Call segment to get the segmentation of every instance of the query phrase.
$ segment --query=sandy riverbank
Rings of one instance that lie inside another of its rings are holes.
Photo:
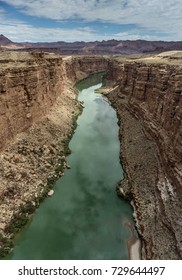
[[[130,260],[140,260],[141,258],[141,243],[139,239],[140,238],[137,238],[134,232],[134,229],[130,221],[128,220],[127,219],[124,223],[124,227],[125,226],[129,229],[130,233],[130,237],[127,241],[127,245],[129,257]]]

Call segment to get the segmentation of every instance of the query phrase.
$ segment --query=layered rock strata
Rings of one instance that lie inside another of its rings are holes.
[[[107,68],[107,61],[101,57],[84,57],[80,58],[68,57],[63,57],[42,53],[27,53],[4,52],[0,54],[0,147],[1,151],[0,160],[0,248],[1,257],[9,251],[12,245],[14,235],[19,229],[26,222],[30,215],[39,204],[42,198],[46,196],[52,184],[56,178],[64,175],[64,168],[68,167],[66,163],[65,156],[69,151],[67,146],[75,125],[75,121],[81,109],[81,105],[76,99],[76,93],[73,87],[76,82],[91,73]]]
[[[182,127],[181,123],[182,113],[182,69],[180,65],[165,64],[134,61],[127,61],[111,60],[108,67],[107,82],[112,89],[107,95],[112,104],[115,106],[119,117],[122,123],[120,128],[121,148],[121,156],[125,173],[125,178],[118,187],[118,191],[120,195],[129,197],[134,208],[137,228],[142,241],[142,259],[181,259],[182,255],[182,149]]]

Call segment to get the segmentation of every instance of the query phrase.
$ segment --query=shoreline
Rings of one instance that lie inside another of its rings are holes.
[[[118,112],[117,107],[113,101],[109,96],[109,94],[113,94],[120,88],[117,86],[113,87],[110,87],[104,86],[98,89],[97,89],[96,93],[99,93],[104,95],[105,96],[105,100],[113,107],[117,114],[119,130],[120,152],[120,160],[125,176],[127,162],[126,157],[123,155],[124,153],[122,149],[124,148],[124,139],[123,128],[121,125],[125,126],[124,120]],[[134,229],[130,221],[126,219],[123,225],[128,228],[130,232],[130,236],[128,240],[126,241],[127,243],[128,255],[130,260],[141,260],[142,258],[142,243],[139,237],[138,238],[135,236]],[[133,195],[130,188],[128,180],[124,177],[122,181],[117,185],[116,190],[117,195],[122,198],[129,202],[133,209],[133,216],[137,232],[139,234],[138,228],[137,224],[138,224],[136,212],[135,208],[134,210],[134,205],[132,201]],[[120,184],[124,185],[124,187],[120,187]]]
[[[141,260],[141,243],[140,239],[135,236],[134,229],[130,221],[128,220],[127,219],[124,223],[123,222],[124,226],[128,228],[130,232],[130,236],[128,240],[127,239],[127,244],[129,259],[132,260]]]

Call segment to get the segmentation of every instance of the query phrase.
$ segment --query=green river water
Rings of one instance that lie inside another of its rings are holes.
[[[84,101],[84,107],[83,112],[77,121],[78,125],[69,146],[72,152],[67,158],[67,162],[72,168],[65,171],[65,175],[57,181],[54,187],[55,192],[53,196],[44,200],[36,211],[31,220],[20,233],[16,240],[14,250],[8,257],[8,259],[76,259],[128,259],[128,253],[126,243],[130,235],[128,228],[123,225],[123,220],[128,219],[133,223],[132,210],[129,204],[125,201],[117,197],[115,190],[117,182],[122,179],[123,175],[119,159],[119,146],[117,117],[115,111],[104,99],[102,95],[94,93],[94,90],[102,86],[92,76],[79,83],[77,87],[81,90],[78,96],[79,101]]]

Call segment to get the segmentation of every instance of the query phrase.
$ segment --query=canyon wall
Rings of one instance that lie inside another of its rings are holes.
[[[19,132],[24,131],[28,128],[41,117],[47,114],[49,109],[54,103],[59,93],[63,78],[62,79],[61,73],[63,72],[62,67],[61,59],[57,61],[40,59],[34,60],[37,61],[36,65],[26,65],[23,67],[15,67],[3,70],[0,76],[0,82],[1,86],[0,91],[0,140],[0,149],[11,139],[15,137]]]
[[[87,75],[93,72],[106,69],[107,67],[107,63],[105,59],[101,57],[80,57],[75,58],[70,56],[63,58],[58,56],[41,53],[28,53],[24,55],[21,53],[15,58],[9,57],[11,58],[0,59],[1,64],[0,73],[0,151],[8,141],[13,139],[19,132],[24,131],[41,118],[46,115],[54,104],[58,96],[62,95],[61,90],[65,81],[69,79],[73,84]]]
[[[107,96],[115,107],[122,122],[120,131],[120,135],[122,144],[121,151],[121,156],[125,172],[125,179],[118,188],[121,195],[127,193],[133,196],[132,201],[135,211],[137,228],[142,241],[142,258],[153,259],[177,259],[182,257],[182,209],[181,205],[182,195],[182,128],[181,124],[182,112],[182,67],[174,65],[157,63],[150,63],[131,61],[120,62],[116,59],[109,62],[107,78],[107,83],[114,87]]]

